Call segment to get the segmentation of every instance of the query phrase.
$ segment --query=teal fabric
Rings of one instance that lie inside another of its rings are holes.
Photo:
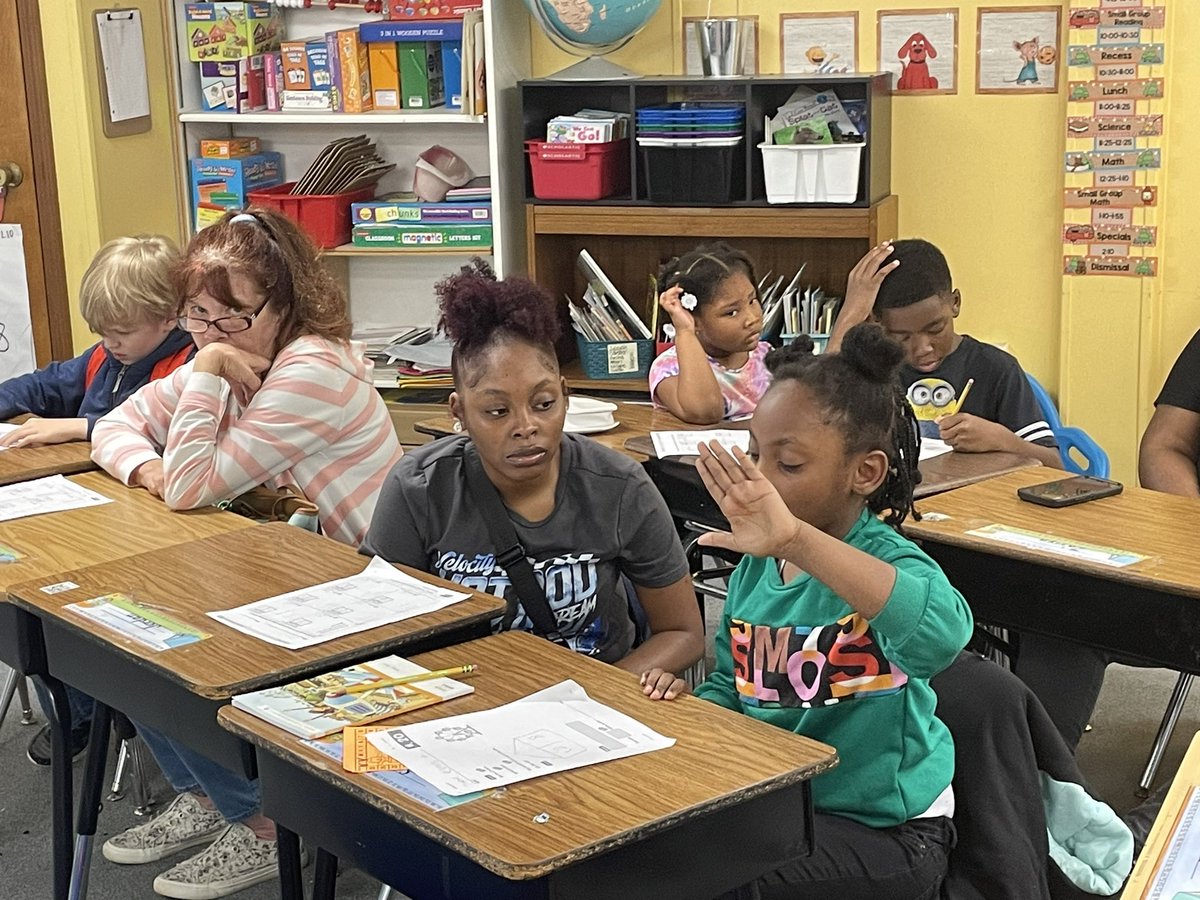
[[[1099,895],[1111,895],[1121,888],[1133,867],[1133,836],[1129,829],[1109,806],[1092,798],[1079,784],[1059,782],[1039,771],[1051,857],[1070,881],[1082,890]]]

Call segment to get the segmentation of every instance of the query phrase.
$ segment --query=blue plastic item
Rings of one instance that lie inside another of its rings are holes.
[[[1106,453],[1083,429],[1063,425],[1055,404],[1043,386],[1030,373],[1025,374],[1037,401],[1041,412],[1057,441],[1061,459],[1066,470],[1075,474],[1081,474],[1104,478],[1110,477],[1110,462]],[[1081,466],[1071,454],[1073,448],[1086,460],[1087,466]]]

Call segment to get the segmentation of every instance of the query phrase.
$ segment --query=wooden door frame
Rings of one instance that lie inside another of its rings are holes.
[[[45,297],[29,298],[35,334],[40,322],[50,334],[50,348],[36,348],[48,352],[51,359],[66,359],[75,355],[71,330],[70,297],[66,278],[61,215],[60,210],[38,0],[16,0],[21,61],[31,143],[33,176],[38,217]],[[39,364],[44,361],[43,354],[38,353]]]

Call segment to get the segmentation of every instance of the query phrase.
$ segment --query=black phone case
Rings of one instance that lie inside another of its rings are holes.
[[[1053,497],[1038,493],[1039,489],[1044,489],[1050,484],[1055,484],[1059,482],[1050,482],[1041,484],[1022,487],[1017,489],[1018,498],[1026,502],[1051,508],[1061,508],[1120,494],[1123,490],[1123,485],[1116,482],[1111,482],[1105,486],[1096,488],[1086,493],[1070,497]],[[1070,479],[1060,479],[1065,481]]]

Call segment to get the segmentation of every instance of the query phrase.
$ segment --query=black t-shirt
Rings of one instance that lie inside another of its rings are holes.
[[[959,345],[935,371],[924,373],[906,365],[901,368],[901,380],[919,423],[923,437],[939,438],[937,419],[955,412],[956,401],[970,379],[974,382],[960,411],[1001,424],[1023,439],[1046,447],[1057,447],[1057,443],[1041,412],[1036,398],[1024,372],[1015,357],[992,345],[978,341],[968,335],[963,335]]]
[[[1191,339],[1174,364],[1155,403],[1156,406],[1163,405],[1172,406],[1200,413],[1200,330]]]
[[[562,436],[560,472],[553,513],[541,522],[529,522],[509,510],[509,517],[544,589],[562,634],[574,650],[613,663],[630,651],[635,633],[621,576],[649,589],[669,586],[688,574],[687,561],[667,507],[642,467],[629,458],[589,439],[566,434]],[[506,597],[512,589],[507,573],[495,558],[495,549],[481,509],[467,489],[463,453],[470,439],[465,436],[441,439],[406,453],[386,477],[362,551],[431,573],[476,590]],[[519,608],[513,628],[532,630],[526,614]]]

